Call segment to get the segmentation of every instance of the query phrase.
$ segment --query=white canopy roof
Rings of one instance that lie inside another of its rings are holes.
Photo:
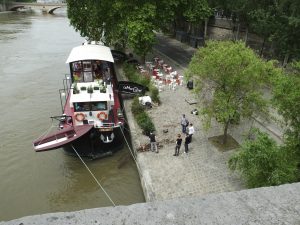
[[[105,61],[114,62],[113,56],[112,56],[110,48],[105,46],[92,44],[87,44],[89,45],[83,45],[76,47],[73,48],[66,62],[67,63],[83,60],[101,60]]]

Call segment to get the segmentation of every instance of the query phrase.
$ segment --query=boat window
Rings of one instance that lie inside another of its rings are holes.
[[[73,73],[74,81],[77,82],[82,82],[83,81],[83,77],[81,72],[79,71],[77,71]]]
[[[74,110],[75,112],[82,111],[90,111],[90,104],[87,102],[77,102],[79,103],[74,103]]]
[[[107,103],[106,101],[102,101],[100,102],[81,102],[73,103],[74,107],[74,111],[76,112],[83,111],[98,111],[107,110]]]
[[[92,72],[84,72],[84,81],[87,82],[93,82],[93,79]]]
[[[107,102],[103,101],[101,102],[91,102],[91,105],[92,111],[96,111],[107,110]]]
[[[91,61],[83,61],[83,67],[84,71],[92,71],[92,65]]]
[[[81,71],[82,70],[81,63],[82,62],[76,61],[78,62],[74,62],[72,63],[73,69],[73,71]]]

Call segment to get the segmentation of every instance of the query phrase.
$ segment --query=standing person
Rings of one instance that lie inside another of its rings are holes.
[[[181,148],[182,139],[180,134],[177,135],[175,150],[175,154],[172,156],[178,156],[179,154],[180,146]]]
[[[186,129],[189,123],[189,122],[185,116],[185,114],[183,114],[181,119],[182,133],[186,133]]]
[[[150,142],[150,147],[151,151],[158,153],[158,150],[156,141],[156,137],[154,133],[152,132],[151,131],[149,136]]]
[[[185,141],[184,146],[185,144],[185,149],[184,153],[188,153],[189,149],[188,150],[188,146],[191,141],[191,137],[187,132],[186,134]]]
[[[190,143],[192,141],[192,137],[195,131],[192,123],[190,123],[189,126],[188,133],[190,137]]]

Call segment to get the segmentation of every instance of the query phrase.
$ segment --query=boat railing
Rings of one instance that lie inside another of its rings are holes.
[[[63,114],[64,115],[58,116],[53,116],[49,117],[53,120],[53,119],[59,121],[60,125],[66,124],[67,125],[73,126],[73,121],[72,116],[68,116]]]
[[[63,80],[63,89],[59,89],[59,93],[60,97],[61,106],[62,114],[64,111],[64,106],[66,102],[71,89],[72,82],[69,74],[65,74],[65,78]]]

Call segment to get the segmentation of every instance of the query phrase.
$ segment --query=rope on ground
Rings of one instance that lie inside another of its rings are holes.
[[[81,161],[89,172],[99,186],[108,198],[114,207],[115,206],[116,206],[114,202],[108,194],[100,183],[94,175],[86,164],[80,156],[76,150],[73,146],[74,145],[71,145],[73,149]]]

